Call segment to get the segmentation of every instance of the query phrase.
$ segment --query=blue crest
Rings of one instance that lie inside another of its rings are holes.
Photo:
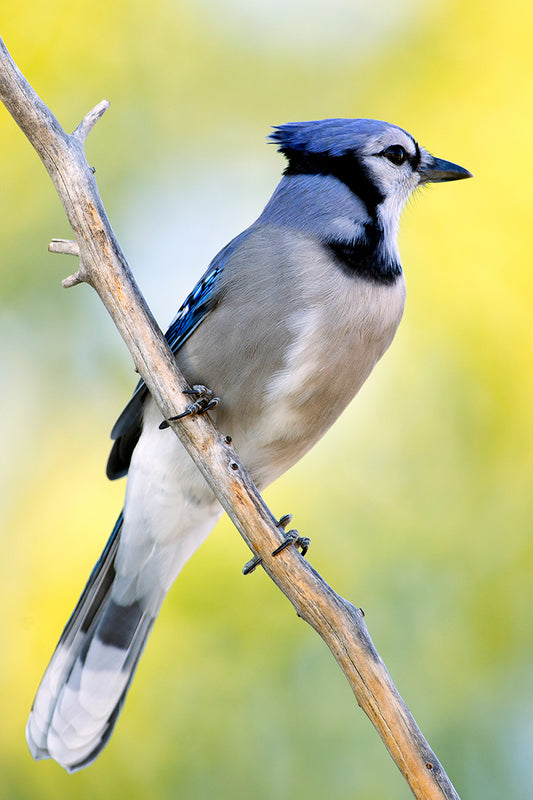
[[[369,137],[382,135],[386,132],[394,129],[408,133],[399,127],[386,122],[370,119],[344,119],[341,118],[302,122],[294,122],[274,127],[274,132],[267,137],[278,146],[278,150],[286,155],[293,153],[303,152],[315,154],[326,154],[332,156],[340,156],[357,150]]]

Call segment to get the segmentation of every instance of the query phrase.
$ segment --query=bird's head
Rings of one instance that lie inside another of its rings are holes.
[[[310,174],[329,175],[343,182],[364,204],[371,218],[381,217],[396,218],[413,190],[422,184],[455,180],[471,177],[470,172],[454,163],[436,158],[418,144],[412,136],[400,127],[385,122],[368,119],[328,119],[319,121],[290,123],[276,127],[270,137],[287,159],[286,175]]]

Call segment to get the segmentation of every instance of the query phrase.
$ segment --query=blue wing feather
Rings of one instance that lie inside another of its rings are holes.
[[[217,280],[223,268],[223,261],[217,258],[197,284],[181,306],[165,334],[167,340],[174,354],[203,320],[211,308]]]
[[[206,271],[181,306],[165,334],[167,341],[175,354],[204,319],[216,303],[218,295],[217,288],[220,276],[227,260],[246,234],[246,231],[235,238],[217,254]],[[111,432],[111,438],[116,440],[138,427],[140,432],[140,419],[143,401],[148,391],[142,378],[137,385],[129,402],[117,420]],[[114,449],[108,463],[108,477],[119,477],[118,467],[123,471],[124,463],[124,457],[122,453],[117,465],[110,463],[114,453],[118,450]],[[132,436],[133,447],[136,443],[139,436]]]

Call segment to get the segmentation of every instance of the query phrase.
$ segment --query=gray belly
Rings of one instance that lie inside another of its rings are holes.
[[[250,383],[254,397],[247,397],[246,383],[240,384],[238,394],[228,389],[227,403],[223,398],[215,420],[224,433],[230,433],[243,460],[260,488],[265,487],[300,459],[325,433],[357,393],[377,362],[391,343],[400,320],[403,308],[404,293],[403,282],[398,288],[369,285],[363,297],[359,294],[357,308],[344,308],[345,314],[329,314],[325,306],[306,310],[292,320],[290,342],[281,353],[270,353],[271,362],[279,361],[277,369],[257,375]],[[269,342],[263,342],[263,346],[268,350]]]

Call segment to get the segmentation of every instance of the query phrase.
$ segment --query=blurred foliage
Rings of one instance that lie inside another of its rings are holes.
[[[107,209],[144,292],[164,326],[216,250],[258,215],[281,171],[280,157],[263,143],[269,125],[295,119],[347,116],[373,116],[403,125],[439,156],[457,161],[475,172],[475,181],[433,188],[414,200],[404,214],[400,242],[408,286],[407,311],[395,343],[355,402],[314,452],[265,494],[275,513],[293,512],[299,529],[313,538],[310,561],[339,592],[365,609],[370,631],[406,701],[464,798],[523,800],[533,795],[532,470],[533,421],[531,224],[533,152],[527,139],[533,113],[532,5],[523,0],[500,3],[336,0],[250,2],[82,0],[21,0],[3,7],[1,34],[23,72],[68,130],[104,96],[113,103],[89,139],[88,150]],[[407,798],[411,796],[330,655],[261,572],[244,581],[239,570],[249,555],[229,523],[223,523],[189,564],[168,598],[111,743],[94,766],[70,778],[54,763],[33,764],[23,739],[26,716],[46,662],[120,508],[124,484],[108,484],[103,476],[108,430],[135,381],[128,356],[99,303],[86,286],[63,293],[58,281],[72,270],[72,261],[45,253],[50,237],[70,235],[62,209],[36,156],[4,110],[0,108],[0,359],[3,377],[0,588],[2,603],[0,794],[2,798],[271,798]]]

